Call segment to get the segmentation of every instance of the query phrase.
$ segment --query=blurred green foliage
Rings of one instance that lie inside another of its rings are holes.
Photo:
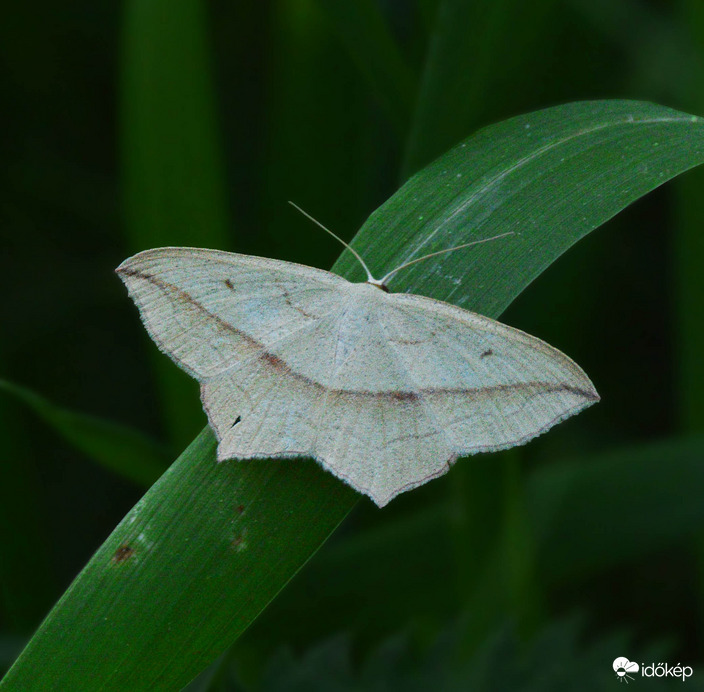
[[[480,0],[354,1],[184,2],[180,15],[164,2],[56,4],[4,6],[0,23],[1,151],[0,224],[0,376],[41,393],[57,405],[118,423],[178,447],[205,420],[196,405],[197,385],[154,370],[153,350],[112,270],[131,251],[159,243],[219,246],[328,268],[340,250],[285,205],[291,198],[345,238],[411,173],[484,124],[556,103],[587,98],[639,98],[703,114],[704,17],[698,0],[563,0]],[[394,502],[383,514],[365,502],[201,684],[201,689],[279,689],[281,677],[330,681],[319,689],[345,689],[327,670],[351,648],[359,664],[342,681],[362,679],[393,635],[423,653],[418,662],[392,650],[389,666],[403,679],[419,670],[443,686],[445,679],[424,662],[450,627],[459,628],[455,655],[439,667],[469,676],[480,652],[503,646],[484,666],[508,666],[524,685],[494,682],[496,689],[551,689],[541,662],[557,656],[578,678],[622,655],[639,661],[665,640],[667,661],[701,665],[704,577],[701,567],[701,444],[675,436],[704,428],[702,236],[702,174],[695,172],[638,202],[541,275],[501,318],[568,352],[590,375],[603,397],[600,405],[530,445],[516,459],[468,466]],[[0,664],[5,667],[97,547],[144,491],[97,463],[0,392]],[[167,172],[142,167],[135,154],[152,144],[174,156]],[[163,19],[163,33],[139,37],[131,29],[138,9]],[[170,85],[143,65],[179,64],[184,80]],[[555,635],[564,617],[578,611],[585,625],[568,636]],[[139,226],[133,216],[144,204],[161,220]],[[526,564],[520,550],[535,540],[537,564]],[[173,105],[152,98],[155,90],[169,88]],[[319,647],[343,632],[350,644]],[[578,459],[588,452],[601,455],[591,467]],[[482,529],[466,543],[466,523]],[[504,643],[517,624],[518,645]],[[225,183],[208,176],[220,166]],[[497,555],[498,546],[510,546],[513,555]],[[281,663],[285,647],[299,653]]]

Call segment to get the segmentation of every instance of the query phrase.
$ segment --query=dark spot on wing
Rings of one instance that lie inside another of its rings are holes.
[[[270,366],[278,370],[284,370],[288,368],[282,359],[271,353],[265,352],[260,357],[260,359]]]
[[[407,392],[395,391],[390,393],[391,398],[397,401],[416,401],[420,398],[416,393],[412,392]]]
[[[135,551],[127,544],[122,544],[115,552],[110,561],[114,564],[121,564],[127,561],[134,555]]]
[[[600,397],[596,391],[592,391],[592,392],[568,385],[563,385],[559,390],[569,392],[576,395],[581,396],[591,401],[595,401],[596,402],[600,401]]]
[[[316,317],[313,313],[308,313],[299,306],[293,303],[291,300],[288,292],[282,289],[282,295],[287,305],[298,312],[303,316],[307,318],[314,318]]]
[[[234,286],[230,279],[226,279],[224,282],[227,287],[231,290],[234,291]]]
[[[234,428],[237,424],[241,422],[241,416],[238,416],[234,422],[232,423],[231,428]]]
[[[492,349],[487,349],[480,355],[480,359],[482,359],[489,356],[492,356],[494,353]]]
[[[420,340],[414,339],[409,339],[398,338],[394,339],[389,339],[394,343],[406,345],[417,345],[425,342]]]

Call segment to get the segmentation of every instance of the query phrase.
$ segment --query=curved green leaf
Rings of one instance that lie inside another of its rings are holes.
[[[207,430],[193,443],[115,530],[44,622],[0,687],[3,691],[32,689],[115,690],[178,689],[231,644],[327,537],[359,498],[354,492],[310,462],[262,461],[215,463],[213,438]],[[630,102],[576,103],[526,115],[483,130],[414,177],[370,218],[353,243],[379,274],[409,258],[511,229],[517,236],[431,259],[407,270],[391,282],[391,287],[451,300],[494,317],[545,268],[577,240],[644,193],[677,174],[704,161],[704,123],[697,118],[655,105]],[[346,277],[361,278],[361,272],[347,251],[333,269]]]
[[[397,265],[424,254],[510,231],[515,236],[449,254],[402,271],[389,283],[392,291],[417,291],[490,316],[498,316],[522,290],[569,247],[644,194],[704,160],[704,120],[654,104],[631,101],[596,101],[573,103],[520,116],[483,129],[411,178],[402,188],[370,216],[354,240],[355,249],[362,252],[373,273],[381,275]],[[335,268],[362,281],[363,276],[350,252],[345,254]]]

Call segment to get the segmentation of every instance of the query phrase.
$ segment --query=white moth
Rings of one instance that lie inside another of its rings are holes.
[[[409,262],[376,281],[354,249],[368,276],[366,283],[352,283],[328,271],[288,262],[205,249],[167,247],[144,251],[124,261],[117,271],[139,309],[144,325],[161,350],[201,383],[202,404],[218,440],[217,460],[281,457],[313,457],[329,471],[382,506],[399,494],[446,473],[458,456],[504,449],[525,443],[600,399],[595,388],[580,367],[559,351],[536,338],[488,318],[424,296],[387,293],[386,282]]]

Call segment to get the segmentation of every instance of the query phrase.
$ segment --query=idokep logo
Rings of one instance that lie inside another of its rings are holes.
[[[633,675],[639,673],[639,666],[637,663],[629,661],[626,657],[619,657],[614,660],[613,664],[613,668],[619,681],[628,683],[629,681],[634,679]]]
[[[673,667],[667,663],[660,662],[658,663],[652,663],[648,665],[641,664],[643,677],[658,677],[656,678],[669,677],[678,678],[684,681],[692,675],[693,671],[692,666],[683,666],[679,663]]]
[[[628,682],[634,680],[640,671],[641,677],[652,678],[672,677],[680,679],[684,682],[693,674],[693,670],[691,666],[683,666],[679,664],[672,666],[666,663],[652,663],[648,665],[641,663],[641,665],[624,657],[618,657],[613,662],[613,669],[619,682]]]

